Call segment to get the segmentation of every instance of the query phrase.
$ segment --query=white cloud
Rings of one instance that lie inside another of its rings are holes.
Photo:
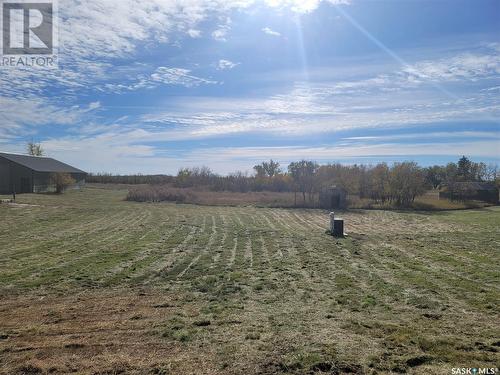
[[[84,118],[92,117],[92,112],[99,108],[99,102],[90,103],[88,106],[80,106],[62,107],[52,104],[46,100],[40,98],[18,99],[0,96],[0,131],[1,137],[20,138],[35,134],[40,127],[45,126],[61,125],[70,126],[77,124]]]
[[[33,98],[29,100],[22,100],[4,97],[0,97],[0,127],[7,129],[21,125],[28,125],[34,127],[38,125],[53,124],[71,124],[75,123],[80,119],[82,115],[97,108],[95,103],[91,103],[87,108],[78,106],[69,107],[59,107],[49,103],[46,100]]]
[[[300,13],[308,13],[316,10],[323,1],[321,0],[266,0],[267,5],[277,8],[286,8],[290,9],[295,12]],[[347,0],[326,0],[326,2],[333,4],[347,4],[350,2]]]
[[[465,53],[458,55],[436,60],[419,62],[403,68],[401,73],[405,75],[408,80],[417,82],[426,81],[433,81],[438,82],[447,81],[470,80],[472,81],[494,76],[500,74],[500,54],[496,53],[485,54],[471,53]]]
[[[216,81],[199,77],[191,74],[191,70],[182,68],[164,67],[158,67],[154,72],[148,75],[146,74],[140,74],[124,82],[118,83],[108,83],[99,88],[102,91],[107,91],[115,93],[120,93],[126,91],[132,91],[142,89],[152,89],[162,84],[169,85],[178,85],[186,87],[195,87],[204,84],[214,84],[219,83]]]
[[[88,107],[89,110],[92,110],[97,109],[101,107],[101,103],[98,101],[94,102],[91,102]]]
[[[291,161],[303,158],[321,161],[335,160],[349,158],[396,156],[411,157],[426,155],[432,155],[453,156],[465,154],[477,157],[498,157],[497,152],[498,142],[492,141],[475,141],[469,142],[459,141],[457,142],[416,143],[410,144],[389,143],[379,144],[355,143],[348,145],[312,147],[306,146],[255,147],[236,147],[201,149],[194,151],[191,156],[200,160],[224,160],[229,161],[245,159],[252,161],[256,161],[270,159]]]
[[[342,140],[367,141],[393,141],[397,140],[420,139],[445,139],[456,138],[473,139],[477,138],[490,139],[496,139],[500,140],[500,133],[488,131],[455,131],[451,132],[440,132],[410,133],[390,135],[368,136],[343,137]]]
[[[409,159],[425,155],[430,156],[453,156],[465,154],[474,157],[498,158],[498,142],[494,140],[463,140],[427,143],[423,142],[415,142],[411,144],[385,143],[353,142],[349,144],[316,146],[249,147],[226,147],[204,148],[167,155],[162,154],[152,145],[140,144],[142,132],[112,133],[105,135],[86,137],[70,137],[44,141],[42,145],[49,155],[64,160],[85,170],[93,172],[134,173],[175,173],[180,166],[193,166],[208,165],[218,173],[228,173],[237,169],[250,170],[255,163],[271,158],[285,164],[291,161],[306,158],[321,162],[351,160],[361,160],[371,158],[379,161],[385,158],[390,158],[394,160]]]
[[[312,82],[298,83],[290,91],[264,98],[225,99],[221,98],[190,98],[189,102],[178,103],[175,110],[149,114],[142,116],[141,122],[152,124],[167,124],[182,127],[182,135],[185,139],[254,132],[297,136],[311,134],[317,134],[357,129],[383,127],[404,127],[410,125],[455,121],[493,121],[500,116],[500,104],[494,91],[480,91],[468,90],[466,94],[451,98],[431,86],[421,85],[417,87],[399,82],[390,74],[384,79],[379,77],[357,81],[316,83]]]
[[[214,84],[218,82],[214,81],[194,76],[190,74],[191,72],[190,70],[181,68],[177,68],[159,67],[156,72],[151,75],[151,81],[165,83],[163,84],[180,85],[190,87],[196,86],[202,84]]]
[[[189,29],[187,32],[188,35],[192,38],[197,38],[201,37],[202,32],[200,30],[194,29]]]
[[[265,27],[261,29],[263,32],[269,35],[276,36],[281,36],[281,33],[278,32],[273,30],[268,27]]]
[[[32,95],[43,95],[45,91],[54,87],[68,89],[75,93],[97,86],[102,88],[109,84],[113,87],[119,87],[117,83],[112,81],[116,74],[114,70],[117,59],[136,59],[137,50],[163,43],[177,43],[178,34],[194,38],[201,37],[201,24],[208,19],[218,20],[221,24],[212,33],[212,37],[220,41],[225,41],[230,28],[232,12],[257,7],[269,6],[275,8],[290,7],[298,11],[304,9],[295,2],[260,2],[256,0],[239,0],[235,1],[217,0],[122,0],[118,1],[102,0],[94,0],[90,2],[82,2],[78,0],[61,0],[59,6],[59,57],[61,69],[26,69],[0,70],[0,95],[26,98]],[[306,8],[319,5],[319,0],[313,4],[309,4]]]
[[[227,27],[221,27],[221,28],[214,30],[211,35],[215,40],[225,42],[226,40],[226,36],[229,30],[229,28]]]
[[[217,69],[220,70],[232,69],[241,63],[235,63],[229,60],[224,59],[220,59],[217,65]]]

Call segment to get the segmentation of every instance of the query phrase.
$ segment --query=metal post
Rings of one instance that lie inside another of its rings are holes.
[[[330,232],[333,236],[334,232],[334,223],[335,219],[334,216],[335,216],[334,212],[330,212],[329,216],[330,218]]]

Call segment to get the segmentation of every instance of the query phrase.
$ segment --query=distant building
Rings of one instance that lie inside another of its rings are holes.
[[[73,188],[78,188],[85,184],[86,172],[51,158],[4,153],[0,153],[0,194],[25,193],[34,193],[55,191],[55,186],[52,181],[52,175],[56,173],[65,173],[70,175],[75,181]]]
[[[494,204],[499,204],[499,190],[494,183],[488,182],[455,182],[442,187],[439,193],[439,198],[444,198],[452,200],[475,200],[482,201]]]
[[[334,209],[345,208],[347,203],[347,191],[341,187],[337,187],[336,185],[325,188],[322,189],[319,194],[319,202],[320,208],[327,209]]]

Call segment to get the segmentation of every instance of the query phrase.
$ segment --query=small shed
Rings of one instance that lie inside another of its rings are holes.
[[[65,173],[71,176],[75,181],[75,185],[69,188],[78,188],[85,184],[86,172],[51,158],[5,153],[0,153],[0,194],[25,193],[31,193],[50,192],[55,191],[55,186],[53,182],[52,175],[56,173]]]
[[[319,194],[319,202],[320,208],[327,209],[341,209],[346,207],[347,192],[344,188],[333,185],[334,186],[327,187],[322,189]]]
[[[444,198],[452,200],[475,200],[482,201],[494,204],[499,204],[499,190],[494,183],[488,182],[455,182],[442,187],[439,193],[439,198]]]

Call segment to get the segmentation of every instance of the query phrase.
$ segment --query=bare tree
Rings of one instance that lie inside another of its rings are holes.
[[[372,198],[376,201],[381,201],[383,204],[389,198],[390,192],[390,170],[386,163],[380,163],[375,166],[371,171],[371,190]]]
[[[306,193],[308,193],[311,201],[311,196],[314,190],[314,177],[319,167],[317,163],[312,161],[302,160],[298,162],[293,162],[288,166],[288,170],[294,182],[295,191],[299,190],[303,196],[303,202],[306,203]]]
[[[44,151],[40,143],[36,143],[32,141],[27,143],[26,148],[28,155],[33,156],[42,156],[44,155]]]
[[[500,175],[498,167],[498,165],[491,163],[486,167],[485,178],[485,179],[489,181],[493,181],[497,180]]]

